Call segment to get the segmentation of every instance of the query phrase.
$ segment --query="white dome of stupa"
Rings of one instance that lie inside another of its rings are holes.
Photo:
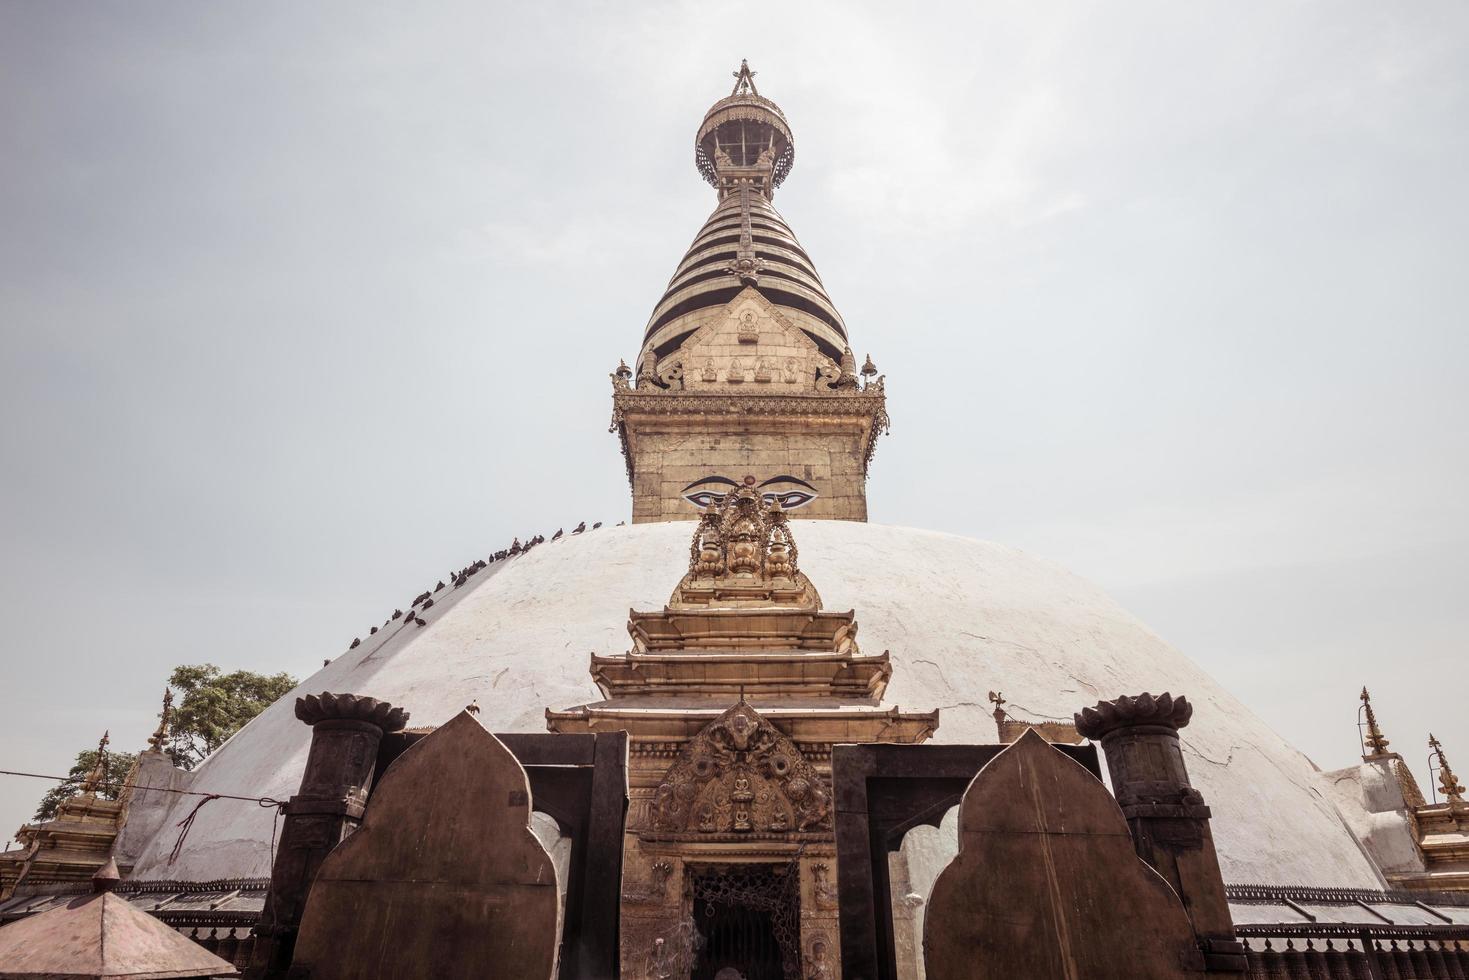
[[[882,703],[909,711],[941,710],[935,742],[992,743],[998,739],[986,692],[1002,690],[1016,714],[1028,720],[1065,720],[1096,701],[1147,690],[1187,695],[1196,712],[1181,736],[1191,777],[1213,811],[1212,827],[1226,881],[1373,888],[1384,883],[1331,802],[1318,789],[1315,767],[1212,679],[1094,586],[1052,563],[1007,547],[937,532],[848,521],[801,520],[793,524],[804,570],[830,610],[855,609],[864,652],[892,651],[893,676]],[[628,609],[661,610],[685,569],[693,523],[673,522],[604,528],[542,544],[521,556],[492,564],[459,587],[437,593],[421,627],[400,619],[336,658],[240,731],[195,772],[191,790],[286,799],[297,790],[311,733],[293,714],[295,695],[327,691],[371,695],[409,710],[413,727],[441,725],[475,698],[491,731],[545,732],[545,713],[602,699],[588,672],[589,655],[626,651]],[[198,798],[174,797],[157,837],[147,844],[132,874],[137,879],[201,880],[270,875],[273,810],[248,802],[215,799],[200,811],[178,860],[169,864],[179,822]]]

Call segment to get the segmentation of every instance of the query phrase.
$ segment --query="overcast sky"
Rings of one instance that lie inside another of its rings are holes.
[[[0,4],[0,574],[4,600],[1,768],[60,772],[108,726],[117,748],[142,748],[171,666],[201,662],[306,675],[426,584],[522,534],[629,515],[623,463],[610,434],[608,371],[635,354],[650,308],[715,201],[691,162],[694,128],[745,56],[796,132],[797,166],[775,201],[813,257],[854,341],[887,374],[893,433],[881,442],[870,480],[872,519],[998,540],[1056,560],[1097,581],[1327,769],[1355,760],[1357,690],[1370,684],[1385,728],[1427,785],[1425,737],[1432,728],[1468,775],[1469,415],[1469,5],[1450,2],[722,4],[7,3]],[[0,836],[26,819],[46,784],[0,776]]]

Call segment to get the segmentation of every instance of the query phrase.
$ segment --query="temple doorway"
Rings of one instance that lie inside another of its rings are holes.
[[[799,866],[791,865],[753,864],[717,865],[695,870],[691,875],[694,925],[699,935],[698,950],[690,980],[728,980],[735,976],[748,980],[800,980],[799,905]]]

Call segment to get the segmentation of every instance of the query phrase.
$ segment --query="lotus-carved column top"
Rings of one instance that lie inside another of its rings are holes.
[[[405,727],[409,718],[408,712],[385,701],[362,695],[323,692],[318,695],[307,695],[297,698],[295,706],[295,714],[298,719],[311,726],[330,721],[352,721],[370,724],[387,733],[399,731]]]
[[[1110,701],[1100,701],[1093,707],[1084,708],[1073,716],[1077,732],[1084,737],[1099,741],[1119,729],[1149,726],[1160,726],[1176,731],[1188,725],[1194,709],[1184,696],[1175,697],[1166,692],[1156,696],[1146,692],[1136,696],[1122,696]]]

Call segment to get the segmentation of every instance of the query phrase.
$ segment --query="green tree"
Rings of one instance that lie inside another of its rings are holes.
[[[263,675],[241,670],[224,675],[214,664],[177,666],[170,676],[169,686],[183,693],[182,700],[170,710],[168,743],[163,748],[174,764],[189,771],[250,720],[297,685],[297,681],[288,674]],[[66,779],[44,793],[33,819],[40,821],[54,819],[62,802],[79,794],[85,780],[97,763],[97,748],[80,751]],[[107,763],[104,783],[97,788],[98,797],[116,799],[137,757],[135,753],[105,750]]]
[[[298,680],[285,673],[266,675],[240,670],[225,674],[214,664],[176,666],[169,679],[169,685],[183,695],[173,709],[166,751],[176,766],[188,770],[192,769],[249,721],[296,686]]]
[[[65,781],[49,789],[41,799],[34,816],[35,821],[45,821],[55,818],[60,804],[80,793],[83,782],[96,765],[99,751],[95,748],[80,751]],[[117,797],[123,782],[136,760],[135,753],[106,751],[106,774],[103,784],[97,787],[97,796],[114,801]]]

